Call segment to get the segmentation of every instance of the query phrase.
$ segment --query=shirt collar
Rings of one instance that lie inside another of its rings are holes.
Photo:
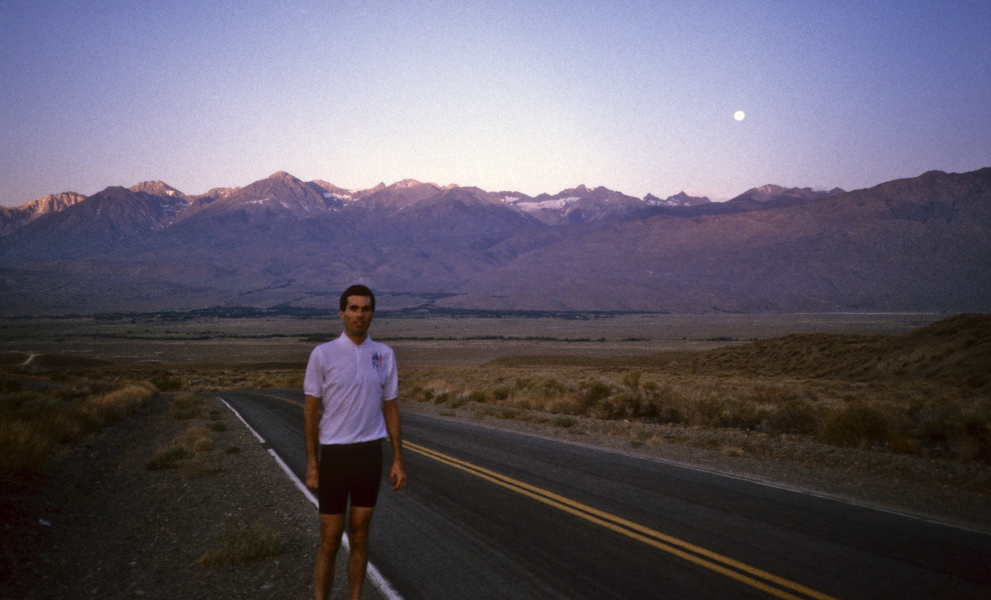
[[[350,337],[347,336],[345,332],[342,332],[338,339],[344,341],[348,345],[352,347],[359,348],[365,347],[372,339],[368,334],[365,339],[360,346],[353,342]]]

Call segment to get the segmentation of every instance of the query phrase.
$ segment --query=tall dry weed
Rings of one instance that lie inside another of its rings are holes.
[[[40,431],[32,423],[21,421],[0,422],[0,475],[8,476],[42,471],[47,465],[55,442],[53,438]]]
[[[209,567],[225,567],[237,565],[246,562],[276,556],[282,553],[285,547],[285,543],[279,533],[266,527],[258,525],[245,526],[240,524],[226,528],[208,551],[195,562],[199,565]]]
[[[404,376],[412,392],[403,396],[422,401],[429,400],[451,406],[469,401],[495,405],[498,409],[479,413],[519,419],[534,418],[530,411],[573,417],[636,421],[712,429],[732,428],[756,431],[771,435],[797,435],[840,446],[886,449],[900,453],[950,457],[991,463],[991,399],[985,391],[933,382],[861,382],[825,379],[790,379],[782,376],[762,377],[696,375],[635,369],[624,371],[586,368],[547,371],[520,368],[449,370],[439,377],[435,372],[417,372]]]
[[[208,426],[195,425],[186,430],[177,437],[159,448],[145,466],[150,470],[158,470],[181,469],[187,479],[195,479],[206,475],[223,472],[225,468],[222,464],[208,457],[207,453],[214,448],[214,439]]]
[[[101,426],[115,423],[133,413],[136,409],[145,405],[158,395],[158,390],[153,385],[145,383],[128,385],[123,388],[98,396],[88,398],[77,406],[76,411],[82,416],[91,420]]]
[[[112,391],[106,382],[95,382],[84,386],[69,386],[42,391],[24,391],[0,395],[0,472],[8,474],[43,471],[53,449],[60,444],[74,442],[85,434],[121,420],[156,396],[159,391],[148,383],[134,383]],[[99,394],[85,395],[85,391],[102,390]]]
[[[838,446],[864,448],[887,441],[889,435],[893,429],[888,412],[878,407],[863,403],[858,403],[847,406],[828,415],[822,427],[820,438],[827,443]]]

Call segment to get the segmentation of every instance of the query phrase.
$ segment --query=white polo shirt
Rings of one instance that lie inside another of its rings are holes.
[[[323,413],[319,423],[319,444],[349,444],[371,441],[388,437],[382,412],[383,402],[397,398],[398,378],[395,358],[392,349],[367,337],[362,344],[356,345],[343,333],[335,340],[319,345],[311,352],[304,380],[304,394],[322,399]]]

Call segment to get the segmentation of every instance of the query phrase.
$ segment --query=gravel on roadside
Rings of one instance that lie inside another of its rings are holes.
[[[234,414],[213,398],[207,400],[213,419],[173,420],[169,415],[168,399],[163,397],[54,460],[45,476],[29,485],[5,486],[0,504],[5,542],[0,551],[0,598],[32,598],[253,599],[312,598],[312,567],[319,535],[317,511]],[[284,548],[280,554],[231,566],[202,566],[196,562],[227,533],[251,526],[277,534]],[[163,447],[191,428],[222,423],[209,430],[214,443],[194,468],[148,470],[148,461]],[[346,598],[346,553],[339,553],[334,598]],[[369,581],[364,592],[367,599],[381,598]]]

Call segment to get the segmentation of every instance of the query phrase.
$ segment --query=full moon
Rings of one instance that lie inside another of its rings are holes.
[[[742,111],[736,111],[734,114],[734,119],[738,121],[742,121],[745,117],[745,113]]]

